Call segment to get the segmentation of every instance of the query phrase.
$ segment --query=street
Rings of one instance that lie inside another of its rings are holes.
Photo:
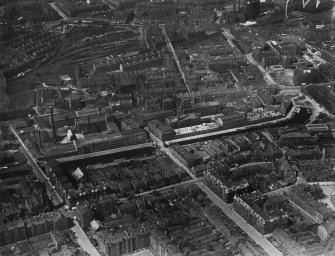
[[[277,85],[280,89],[284,90],[295,91],[300,91],[300,87],[290,87],[280,84],[278,84],[270,74],[257,62],[255,60],[252,55],[252,53],[248,53],[250,54],[245,54],[246,59],[247,57],[248,62],[252,64],[257,66],[260,71],[263,75],[263,77],[266,83],[271,86]],[[232,35],[228,29],[224,29],[222,33],[227,39],[228,43],[230,44],[232,48],[237,48],[236,45],[231,41],[236,38]]]
[[[207,195],[212,201],[214,203],[237,225],[250,237],[266,251],[269,255],[274,256],[283,256],[283,254],[271,243],[264,237],[255,229],[250,225],[240,216],[226,204],[219,198],[209,189],[201,183],[200,187]]]
[[[315,224],[321,224],[321,222],[315,218],[299,206],[293,202],[294,201],[289,200],[290,204],[300,212],[301,214],[302,215],[308,220],[312,223]]]
[[[149,251],[151,250],[141,250],[143,251],[136,252],[130,255],[133,256],[155,256]]]
[[[193,179],[186,181],[175,184],[174,184],[167,186],[163,187],[153,190],[152,190],[137,194],[134,196],[144,196],[153,193],[155,191],[160,192],[158,191],[163,191],[177,187],[191,184],[199,182],[203,181],[202,180],[202,178],[196,178],[198,179]]]
[[[263,75],[264,79],[267,83],[269,85],[275,85],[277,84],[275,80],[272,77],[260,64],[256,62],[252,56],[252,53],[250,53],[245,55],[249,62],[250,63],[256,65]]]
[[[271,256],[282,256],[282,253],[271,243],[254,228],[250,225],[229,206],[214,193],[209,189],[201,182],[196,182],[200,189],[204,191],[211,200],[214,203],[237,225],[246,233],[258,244]],[[190,169],[183,165],[177,158],[173,156],[169,149],[170,148],[165,147],[163,143],[151,133],[151,137],[157,144],[161,149],[163,151],[179,166],[189,173],[189,174],[193,179],[197,179],[190,170]],[[290,111],[286,117],[290,118],[298,109],[295,105]],[[276,191],[269,192],[272,194],[276,194],[285,192],[290,188],[283,188]],[[273,143],[272,139],[266,134],[269,141]],[[306,216],[310,219],[311,216]],[[298,98],[297,96],[292,99]]]
[[[166,32],[165,28],[163,27],[161,27],[162,34],[165,39],[166,44],[172,55],[178,68],[178,70],[182,77],[184,83],[188,91],[189,93],[190,91],[190,89],[187,83],[184,72],[183,72],[179,62],[179,60],[170,41]]]
[[[57,7],[55,2],[53,2],[48,4],[51,6],[56,12],[57,10],[57,12],[62,18],[63,19],[65,20],[69,18]]]
[[[57,162],[60,163],[64,163],[79,160],[86,158],[90,158],[98,156],[107,155],[111,155],[109,154],[124,152],[138,149],[151,147],[154,145],[150,142],[146,142],[148,143],[145,143],[129,146],[106,150],[90,153],[79,155],[75,155],[62,158],[57,158]]]
[[[157,192],[161,192],[170,189],[185,185],[187,185],[199,182],[203,179],[201,178],[197,178],[199,179],[193,179],[179,183],[163,187],[153,190],[143,192],[143,193],[136,194],[135,197],[145,196],[150,194],[156,191]],[[128,200],[128,198],[122,198],[119,200],[120,202]]]
[[[250,53],[245,55],[249,63],[256,65],[263,75],[265,80],[269,85],[273,85],[276,84],[274,80],[272,78],[260,64],[256,62],[252,56],[252,53]],[[236,39],[235,38],[230,32],[228,29],[224,29],[222,33],[227,39],[228,42],[231,47],[235,49],[238,49],[236,45],[234,44],[232,40]]]
[[[76,234],[78,243],[84,251],[85,251],[91,256],[101,256],[99,252],[97,250],[92,244],[85,233],[82,229],[79,224],[76,220],[74,220],[75,226],[71,228]]]
[[[328,111],[313,99],[307,95],[303,94],[302,94],[309,103],[311,104],[312,108],[312,115],[310,117],[309,124],[313,123],[319,115],[321,113],[323,113],[329,116],[331,116],[331,112],[330,114],[329,111]]]
[[[308,54],[312,55],[312,60],[315,60],[320,62],[320,64],[326,64],[327,62],[327,61],[323,59],[318,55],[316,54],[317,53],[311,50],[315,48],[314,47],[308,44],[305,44],[305,45],[307,49]]]
[[[200,189],[204,191],[211,200],[214,203],[237,225],[246,233],[258,244],[271,256],[282,256],[282,253],[255,229],[250,225],[241,217],[230,208],[230,206],[225,203],[216,195],[201,182],[196,182]],[[172,160],[182,168],[188,172],[191,177],[195,180],[196,178],[191,171],[172,155],[169,149],[165,147],[160,143],[161,150],[165,152],[169,156],[170,156]],[[159,139],[153,137],[154,140]]]
[[[41,182],[46,184],[46,187],[49,193],[52,191],[54,194],[53,200],[55,205],[59,205],[59,204],[63,203],[63,201],[59,195],[56,190],[53,189],[53,185],[49,180],[49,179],[46,175],[37,164],[36,160],[22,140],[16,130],[11,126],[10,125],[10,129],[13,134],[18,140],[21,146],[21,150],[26,158],[32,169],[35,175]]]

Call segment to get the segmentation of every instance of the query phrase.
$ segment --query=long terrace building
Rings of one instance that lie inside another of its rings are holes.
[[[149,131],[154,135],[160,140],[162,141],[166,141],[174,139],[175,135],[175,131],[170,127],[160,121],[156,119],[156,120],[149,121],[148,124]]]
[[[138,226],[137,222],[131,218],[127,217],[122,218],[114,220],[106,224],[111,228],[103,230],[97,232],[97,238],[100,250],[107,256],[119,256],[127,254],[128,255],[145,248],[146,249],[150,247],[150,232],[142,227]]]
[[[190,114],[186,114],[179,116],[174,116],[168,117],[166,118],[166,122],[170,127],[174,129],[179,128],[190,126],[198,125],[201,123],[201,119],[200,114],[194,113],[188,113]]]
[[[267,234],[273,232],[276,228],[281,227],[286,227],[288,223],[288,215],[285,209],[288,202],[285,198],[280,196],[268,197],[264,196],[259,192],[255,192],[248,195],[239,195],[234,198],[234,210],[242,217],[251,225],[257,229],[261,234]]]
[[[228,203],[232,203],[235,195],[238,195],[250,192],[249,182],[245,179],[241,179],[234,181],[228,179],[228,175],[232,172],[225,166],[223,165],[218,165],[208,169],[204,171],[204,176],[203,183],[225,202]]]
[[[147,135],[145,131],[141,129],[136,129],[138,130],[122,131],[120,135],[119,133],[113,134],[105,134],[107,135],[100,134],[96,134],[87,136],[83,139],[79,139],[74,141],[78,154],[86,154],[96,152],[130,146],[145,143],[147,142]]]
[[[135,118],[138,123],[143,127],[144,127],[148,126],[148,122],[156,119],[162,122],[164,122],[166,117],[175,115],[175,112],[172,110],[165,110],[161,111],[151,112],[147,111],[143,111],[135,114]]]
[[[211,101],[207,102],[197,103],[190,107],[182,109],[183,114],[198,113],[202,116],[205,116],[212,115],[220,113],[221,109],[220,103],[217,101]]]

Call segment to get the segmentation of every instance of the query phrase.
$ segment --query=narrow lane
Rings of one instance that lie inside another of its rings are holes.
[[[180,65],[180,63],[177,55],[176,54],[172,44],[171,43],[169,38],[166,32],[165,27],[161,27],[162,34],[165,39],[166,44],[172,55],[178,68],[178,70],[182,77],[182,79],[188,91],[188,92],[192,92],[191,91],[187,83],[187,81],[184,73]]]

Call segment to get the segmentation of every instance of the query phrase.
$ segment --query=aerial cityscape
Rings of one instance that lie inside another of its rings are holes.
[[[0,256],[122,256],[335,256],[335,0],[0,0]]]

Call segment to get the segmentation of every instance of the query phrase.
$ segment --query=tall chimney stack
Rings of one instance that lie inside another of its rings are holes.
[[[51,106],[50,110],[51,114],[51,119],[52,131],[53,143],[57,142],[56,141],[56,131],[54,118],[53,109]]]

